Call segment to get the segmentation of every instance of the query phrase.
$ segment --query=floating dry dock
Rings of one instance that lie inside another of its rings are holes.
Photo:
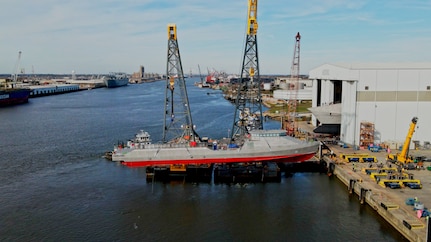
[[[402,184],[396,187],[382,186],[382,179],[377,180],[371,176],[372,171],[365,171],[371,166],[376,168],[377,164],[386,166],[385,152],[373,153],[371,154],[376,157],[378,163],[347,162],[339,157],[331,156],[323,156],[323,160],[329,164],[329,172],[335,176],[347,186],[349,193],[358,197],[358,202],[369,205],[383,218],[404,236],[408,241],[431,241],[431,238],[427,238],[430,229],[427,225],[429,218],[421,216],[420,214],[424,208],[431,207],[431,171],[424,169],[417,169],[405,171],[410,177],[405,178],[407,180],[397,179],[393,181],[413,181],[420,184],[420,187],[410,186]],[[337,154],[346,153],[355,153],[352,149],[335,146],[330,146],[331,150]],[[431,151],[416,151],[419,152],[426,152],[421,154],[431,158]],[[424,162],[424,167],[430,166],[431,162]],[[418,200],[413,204],[408,204],[407,201]],[[384,170],[394,170],[394,164],[391,168]]]

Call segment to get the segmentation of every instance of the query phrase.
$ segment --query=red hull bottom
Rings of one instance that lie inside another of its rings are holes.
[[[127,161],[123,161],[122,164],[129,167],[137,167],[158,166],[162,165],[183,164],[200,164],[223,163],[236,163],[259,162],[284,162],[288,163],[301,162],[309,160],[314,156],[314,152],[309,154],[297,154],[285,156],[279,156],[257,157],[231,158],[204,159],[177,160],[165,160],[151,161],[153,160],[147,161],[133,161],[131,162]]]
[[[0,106],[9,106],[21,104],[28,103],[28,97],[25,97],[21,98],[12,98],[0,100]]]

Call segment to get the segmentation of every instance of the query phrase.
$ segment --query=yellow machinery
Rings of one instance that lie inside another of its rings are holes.
[[[390,154],[387,156],[387,160],[396,163],[410,163],[414,162],[413,157],[409,156],[408,154],[412,137],[417,123],[418,118],[413,116],[407,136],[402,147],[401,153],[394,154]]]
[[[256,35],[257,33],[258,26],[257,19],[257,0],[249,0],[248,3],[248,23],[247,34],[250,35]]]
[[[370,178],[374,181],[381,181],[379,180],[383,179],[387,178],[388,174],[389,173],[383,172],[381,173],[372,173],[370,174]]]
[[[358,154],[354,153],[352,154],[340,154],[340,158],[346,162],[378,162],[377,158],[366,153],[364,153]]]
[[[408,187],[412,189],[421,189],[422,187],[420,180],[414,179],[379,179],[381,180],[377,183],[382,187],[388,187],[394,189],[399,188]]]
[[[407,179],[409,178],[409,174],[405,173],[393,174],[395,173],[380,172],[382,173],[372,173],[370,174],[370,178],[375,181],[380,181],[381,179],[385,179],[390,177],[391,176],[398,176],[398,178],[403,179]]]
[[[380,179],[380,181],[378,183],[380,186],[385,188],[388,187],[393,189],[397,188],[401,188],[402,187],[402,183],[401,180],[387,179]]]
[[[397,168],[393,167],[386,167],[382,168],[374,167],[370,167],[368,168],[362,168],[362,172],[365,174],[370,175],[373,173],[393,173],[397,172]]]
[[[187,169],[186,165],[184,164],[171,164],[170,167],[170,172],[173,173],[185,173]]]

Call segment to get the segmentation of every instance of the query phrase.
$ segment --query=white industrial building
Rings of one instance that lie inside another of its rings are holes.
[[[300,79],[297,84],[294,81],[284,78],[279,77],[274,80],[274,84],[280,88],[273,91],[273,97],[277,99],[284,100],[296,99],[298,101],[312,101],[312,81],[307,79],[308,80]],[[299,85],[296,88],[295,85]]]
[[[339,125],[340,141],[355,146],[361,146],[364,138],[364,124],[371,124],[373,129],[371,136],[374,144],[380,144],[384,143],[398,148],[404,142],[413,117],[419,117],[412,140],[422,146],[429,146],[431,138],[431,63],[351,63],[347,64],[325,64],[315,68],[309,72],[309,78],[313,80],[313,94],[312,102],[313,124],[321,128],[330,125]]]

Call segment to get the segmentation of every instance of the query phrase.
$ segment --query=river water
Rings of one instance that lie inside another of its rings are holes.
[[[102,157],[105,151],[111,150],[115,143],[129,139],[140,129],[148,130],[155,141],[160,140],[162,135],[164,93],[165,81],[161,81],[110,89],[102,88],[60,95],[30,99],[28,104],[0,109],[0,241],[368,241],[404,241],[403,237],[369,207],[360,205],[357,197],[349,197],[347,188],[336,179],[317,173],[296,173],[291,176],[283,176],[280,183],[230,185],[209,183],[155,182],[146,182],[144,169],[132,169],[106,160]],[[227,137],[232,124],[234,107],[222,97],[221,92],[192,86],[197,79],[187,79],[188,93],[194,122],[199,135],[215,138]],[[264,128],[279,127],[278,122],[266,122]]]

